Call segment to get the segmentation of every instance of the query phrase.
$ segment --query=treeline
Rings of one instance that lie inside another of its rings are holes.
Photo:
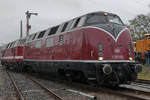
[[[138,15],[134,18],[135,19],[130,20],[128,25],[127,25],[131,32],[133,40],[134,41],[141,39],[145,38],[144,37],[144,34],[150,33],[150,14],[144,15],[145,14],[140,14]]]

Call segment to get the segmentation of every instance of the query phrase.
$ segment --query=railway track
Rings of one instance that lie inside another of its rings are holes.
[[[50,93],[55,99],[56,100],[64,100],[62,98],[52,91],[48,88],[46,87],[42,84],[36,80],[35,80],[29,76],[26,75],[24,75],[35,83],[37,84],[46,91]]]
[[[125,90],[131,92],[129,93],[133,93],[137,95],[137,97],[140,96],[138,97],[143,96],[143,98],[147,99],[145,100],[150,100],[150,84],[140,83],[136,82],[132,82],[134,83],[128,84],[120,85],[121,88]]]
[[[135,82],[141,83],[150,84],[150,80],[147,80],[139,79]]]
[[[10,75],[8,71],[7,72],[7,73],[15,89],[17,98],[19,100],[25,100],[25,99],[22,94],[18,87],[17,86],[11,75]]]
[[[74,88],[89,95],[92,95],[96,97],[97,99],[98,100],[106,100],[104,99],[100,99],[103,98],[102,95],[103,94],[105,94],[105,96],[107,95],[111,96],[110,95],[118,97],[125,98],[128,100],[149,100],[150,96],[148,96],[149,94],[144,93],[144,90],[143,92],[144,94],[143,95],[136,92],[138,91],[135,90],[131,91],[130,89],[124,88],[125,89],[118,87],[120,88],[115,88],[118,90],[108,88],[96,87],[91,86],[79,83],[64,81],[65,80],[61,81],[63,80],[57,80],[52,78],[51,82],[52,81],[54,81],[56,85],[57,83],[60,84],[58,83],[64,84],[68,86],[70,87],[68,88]]]
[[[16,92],[14,87],[8,75],[4,69],[2,68],[0,68],[0,100],[17,100]]]
[[[104,100],[107,98],[103,98],[103,95],[110,97],[113,96],[121,98],[126,98],[128,100],[150,100],[150,91],[149,92],[148,90],[150,90],[150,86],[149,88],[150,85],[141,83],[132,83],[129,88],[129,85],[128,88],[126,87],[115,88],[118,90],[108,88],[94,87],[87,85],[79,83],[65,81],[55,80],[53,79],[49,81],[54,81],[55,84],[67,85],[69,87],[61,86],[56,89],[51,89],[47,86],[41,81],[40,82],[33,77],[35,76],[31,76],[29,75],[23,74],[25,77],[31,80],[43,89],[45,90],[43,91],[49,92],[50,95],[51,93],[51,98],[52,96],[54,100],[70,100],[68,99],[63,99],[57,95],[57,91],[56,93],[53,91],[57,90],[62,91],[72,92],[72,94],[78,94],[82,95],[87,96],[90,98],[88,99],[80,99],[83,100]],[[17,93],[18,100],[26,100],[23,96],[21,92],[17,86],[17,85],[13,79],[12,77],[14,75],[9,75],[12,79],[10,79],[14,81],[13,84],[15,84],[16,89]],[[81,100],[79,99],[73,98],[75,99],[70,99],[73,100]],[[137,88],[131,88],[131,85],[135,87]],[[45,83],[49,84],[48,82]],[[146,92],[146,87],[147,89],[147,91]],[[65,94],[62,95],[65,96]],[[109,100],[108,97],[107,99]],[[140,89],[137,89],[138,88]]]
[[[107,88],[100,88],[102,87],[95,88],[94,86],[93,90],[94,88],[96,92],[94,94],[93,92],[92,95],[93,94],[98,97],[100,95],[98,94],[105,93],[109,95],[115,95],[116,97],[119,96],[127,99],[128,100],[149,100],[150,98],[149,94],[142,95],[138,93],[136,92],[138,91],[134,91],[134,93],[132,90],[132,92],[127,89],[125,91],[123,88],[123,90],[119,88],[114,89],[113,87],[113,89]],[[88,93],[90,94],[92,93],[91,92]],[[90,90],[90,87],[89,88]]]
[[[63,83],[60,83],[59,85],[59,83],[46,80],[35,78],[34,76],[30,75],[25,75],[35,82],[43,86],[45,86],[43,87],[48,89],[46,90],[51,90],[51,92],[55,93],[57,96],[57,94],[61,96],[63,99],[64,100],[96,100],[96,96],[91,95],[83,92],[81,91],[79,91],[74,88],[68,87],[69,84],[65,86]]]
[[[26,92],[31,92],[31,94],[33,90],[34,92],[34,89],[32,90],[20,91],[23,90],[19,88],[20,86],[19,87],[20,84],[16,82],[16,80],[13,74],[15,73],[11,73],[10,75],[10,72],[7,72],[8,75],[10,79],[11,80],[14,87],[16,91],[17,99],[20,100],[31,100],[31,98],[33,99],[37,98],[35,96],[31,97],[30,99],[27,94],[26,96],[24,95],[28,93]],[[49,89],[44,86],[38,82],[32,79],[28,76],[24,76],[26,77],[32,81],[34,84],[35,82],[34,86],[36,84],[37,85],[45,91],[48,92],[46,93],[50,95],[50,98],[44,99],[45,100],[64,100],[62,98],[57,95]],[[37,93],[40,95],[39,93],[41,92]],[[19,81],[21,81],[20,79]],[[23,88],[22,86],[21,88]],[[34,97],[36,98],[33,98]]]
[[[141,82],[133,82],[130,84],[119,85],[121,86],[119,87],[127,88],[131,90],[135,90],[141,92],[149,93],[150,96],[150,84],[148,83],[147,85],[147,83],[143,81]]]

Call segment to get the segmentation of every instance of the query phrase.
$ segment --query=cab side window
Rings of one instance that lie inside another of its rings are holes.
[[[80,17],[76,19],[74,19],[70,28],[71,29],[78,27],[80,27],[84,25],[86,18],[86,16],[81,16],[83,17]]]
[[[84,17],[81,17],[79,22],[77,26],[78,27],[83,26],[85,22],[86,18],[86,16],[82,16]]]

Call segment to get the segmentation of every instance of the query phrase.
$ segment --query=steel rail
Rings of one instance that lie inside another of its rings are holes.
[[[129,93],[122,91],[124,92],[120,91],[117,91],[106,88],[99,88],[101,87],[97,88],[93,87],[95,88],[95,91],[96,89],[98,93],[97,93],[98,95],[100,91],[101,92],[108,94],[116,95],[122,97],[124,97],[130,100],[133,100],[131,99],[136,100],[147,100],[147,98],[135,95]]]
[[[36,80],[32,78],[28,75],[23,74],[25,75],[24,76],[31,80],[35,83],[37,84],[46,91],[50,93],[55,99],[56,100],[64,100],[62,98],[48,88],[46,87]]]
[[[25,100],[25,99],[22,94],[18,87],[17,86],[11,75],[10,75],[8,71],[6,71],[14,87],[16,91],[16,93],[18,100]]]
[[[52,80],[58,83],[65,84],[66,84],[72,87],[77,88],[84,89],[88,91],[88,90],[92,90],[96,91],[91,93],[96,93],[94,94],[99,95],[102,91],[102,93],[111,94],[117,96],[124,97],[130,100],[148,100],[149,98],[142,96],[139,95],[135,93],[128,93],[128,91],[121,91],[123,90],[119,91],[117,89],[117,91],[112,89],[100,87],[95,87],[85,84],[78,83],[74,83],[69,81],[68,83],[68,81],[53,79],[52,77]],[[34,78],[30,78],[29,75],[25,75],[32,80]],[[32,81],[36,82],[41,85],[40,82],[38,82],[35,80]],[[64,100],[62,99],[56,99],[59,100]],[[45,86],[42,87],[47,88]],[[119,88],[121,89],[120,86]],[[129,88],[128,90],[130,90]],[[47,89],[46,90],[47,92]]]
[[[137,78],[136,82],[141,83],[150,84],[150,80],[138,79]]]
[[[126,99],[133,100],[131,99],[136,100],[147,100],[147,98],[135,95],[131,94],[118,91],[112,90],[112,89],[97,87],[95,87],[85,84],[72,82],[63,80],[59,80],[52,78],[52,81],[56,81],[54,82],[64,84],[66,85],[74,88],[78,88],[89,91],[89,90],[93,90],[96,92],[91,92],[97,94],[95,96],[100,94],[102,92],[103,93],[110,94],[118,96],[128,98]]]
[[[136,93],[144,94],[150,96],[150,86],[149,88],[150,84],[138,83],[134,82],[133,84],[128,85],[124,85],[120,86],[120,88],[128,90],[132,92],[135,92],[136,90]],[[146,87],[146,85],[147,85],[147,86]],[[149,86],[148,87],[148,85],[149,85]]]
[[[135,95],[128,93],[120,91],[119,93],[119,91],[109,90],[99,89],[102,91],[106,93],[108,93],[116,95],[123,97],[125,97],[130,100],[134,99],[133,100],[135,99],[136,100],[145,100],[149,99],[141,96]]]
[[[97,87],[95,87],[84,84],[78,83],[74,83],[66,81],[55,80],[55,79],[53,80],[59,83],[60,82],[62,84],[67,84],[72,87],[77,88],[84,89],[88,91],[89,90],[94,90],[95,91],[95,95],[96,93],[98,95],[102,92],[103,93],[110,94],[118,96],[128,98],[126,99],[133,100],[131,99],[136,100],[147,100],[147,98],[145,97],[140,96],[131,94],[126,92],[112,90],[112,89]],[[91,92],[93,93],[94,93],[94,92]]]

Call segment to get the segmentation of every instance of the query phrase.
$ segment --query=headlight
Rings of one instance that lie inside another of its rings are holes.
[[[98,60],[103,60],[103,57],[99,57]]]
[[[131,57],[129,57],[129,60],[133,60],[133,58]]]

